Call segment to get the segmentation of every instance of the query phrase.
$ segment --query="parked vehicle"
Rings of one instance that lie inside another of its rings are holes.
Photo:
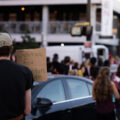
[[[59,62],[61,62],[64,58],[66,56],[70,56],[71,60],[72,60],[79,63],[80,65],[83,61],[84,56],[85,57],[89,58],[87,57],[91,58],[89,57],[94,57],[98,58],[100,55],[103,59],[103,61],[108,59],[109,57],[109,52],[107,47],[103,45],[95,45],[91,48],[86,48],[85,46],[81,45],[79,46],[50,46],[46,47],[46,51],[47,57],[48,57],[52,60],[54,54],[57,53],[59,56]]]
[[[62,75],[64,76],[58,76],[51,78],[44,82],[41,82],[40,84],[33,88],[32,93],[32,111],[30,115],[26,117],[26,120],[95,120],[95,102],[96,101],[92,100],[92,85],[93,81],[89,80],[90,79],[74,76]]]

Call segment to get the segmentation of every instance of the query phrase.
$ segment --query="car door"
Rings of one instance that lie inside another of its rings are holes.
[[[95,106],[95,101],[92,100],[92,95],[91,97],[92,91],[92,84],[87,82],[84,80],[76,79],[68,78],[67,80],[66,78],[66,83],[70,93],[70,99],[71,109],[70,107],[69,112],[71,112],[71,119],[74,120],[81,120],[79,119],[86,120],[95,120],[96,116],[94,115],[96,115],[95,111],[96,113]]]
[[[67,115],[67,108],[69,103],[66,100],[67,97],[66,96],[65,90],[63,84],[62,80],[60,79],[56,80],[53,80],[49,82],[40,90],[36,96],[36,98],[34,99],[41,98],[46,98],[52,101],[53,104],[50,107],[46,112],[45,111],[43,115],[42,111],[41,113],[42,109],[38,109],[36,114],[35,116],[31,115],[31,117],[32,118],[28,117],[29,119],[33,119],[34,118],[36,120],[54,120],[52,119],[57,120],[70,120],[69,115],[68,113]]]

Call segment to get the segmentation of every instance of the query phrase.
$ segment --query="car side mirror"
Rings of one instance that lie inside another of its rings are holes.
[[[36,113],[38,109],[43,115],[48,109],[49,111],[49,109],[52,104],[51,100],[50,100],[46,98],[37,98],[37,100],[33,103],[32,107],[32,111],[31,112],[34,116]]]
[[[37,98],[37,105],[42,108],[43,107],[48,107],[52,105],[52,104],[51,100],[50,100],[46,98]]]

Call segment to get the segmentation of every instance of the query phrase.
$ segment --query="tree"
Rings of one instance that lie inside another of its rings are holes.
[[[22,37],[21,35],[22,39],[22,43],[17,43],[14,41],[15,46],[15,50],[20,49],[26,49],[39,48],[40,46],[40,44],[35,41],[35,38],[30,36],[29,32],[26,32]]]

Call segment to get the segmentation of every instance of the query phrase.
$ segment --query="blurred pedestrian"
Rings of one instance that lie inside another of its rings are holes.
[[[85,68],[84,76],[89,78],[90,79],[95,80],[97,76],[99,69],[97,65],[97,61],[95,57],[91,57],[93,58],[89,59],[86,61],[87,63],[88,64]],[[87,61],[88,61],[89,62],[87,62]],[[85,64],[86,66],[86,63]]]
[[[53,68],[56,72],[56,74],[59,74],[60,72],[60,65],[59,60],[58,62],[59,57],[57,53],[56,52],[53,56],[52,63]]]
[[[103,66],[103,60],[102,56],[99,56],[98,59],[98,68],[101,69],[99,68]]]
[[[11,53],[13,49],[11,38],[8,33],[0,33],[0,86],[1,84],[0,91],[0,120],[20,120],[24,119],[24,115],[28,115],[30,113],[31,109],[31,90],[33,79],[32,72],[26,67],[18,64],[10,60]]]
[[[94,57],[93,56],[90,60],[91,65],[90,70],[91,79],[94,80],[95,80],[98,74],[99,68],[97,65],[97,59]]]
[[[103,66],[110,67],[110,60],[105,60]]]
[[[90,64],[90,59],[87,59],[85,62],[85,66],[84,77],[90,78],[91,80],[90,67],[91,67]]]
[[[47,72],[49,72],[51,67],[50,57],[47,57],[46,61],[47,59]]]
[[[78,73],[78,66],[79,66],[78,62],[75,62],[72,68],[72,69],[74,72],[76,76]]]
[[[69,56],[65,56],[65,57],[61,66],[62,66],[61,73],[67,75],[69,74],[70,66],[70,64],[71,60]]]
[[[120,99],[120,98],[119,94],[115,85],[111,80],[110,82],[110,71],[108,67],[101,67],[98,75],[96,79],[93,84],[92,93],[93,100],[94,98],[96,101],[97,118],[97,120],[115,120],[114,104],[112,100],[112,94],[114,94],[116,98],[116,99]]]
[[[78,76],[83,77],[84,77],[85,69],[85,64],[83,62],[80,66],[80,69],[78,69]]]
[[[118,91],[120,95],[120,64],[117,69],[117,71],[113,78],[113,82],[114,82],[118,90]],[[118,120],[120,120],[120,102],[116,100],[115,99],[116,109],[116,113]]]

